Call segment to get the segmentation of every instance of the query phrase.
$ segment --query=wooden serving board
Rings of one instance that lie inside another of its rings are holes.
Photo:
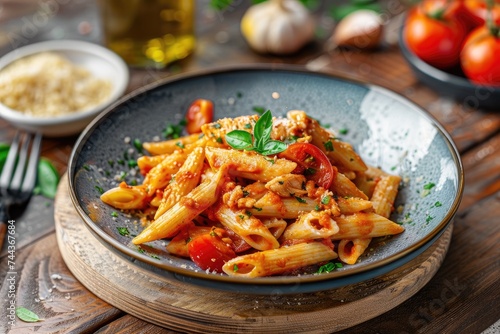
[[[75,210],[69,197],[67,177],[63,177],[55,203],[55,216],[57,240],[64,261],[75,277],[89,290],[108,303],[136,317],[160,326],[181,332],[208,333],[293,333],[297,332],[320,333],[330,333],[348,328],[378,316],[394,308],[411,297],[430,281],[443,262],[451,240],[452,224],[440,238],[423,253],[405,265],[385,275],[346,287],[326,291],[288,295],[273,294],[267,295],[242,294],[211,289],[182,282],[174,278],[172,274],[161,270],[154,270],[134,261],[111,247],[106,246],[90,232]]]

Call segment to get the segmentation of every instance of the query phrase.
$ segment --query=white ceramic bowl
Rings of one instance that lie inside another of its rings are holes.
[[[0,59],[0,71],[13,62],[24,57],[43,52],[51,52],[59,54],[65,57],[75,64],[89,70],[94,76],[111,81],[112,85],[112,90],[108,99],[98,105],[82,111],[51,117],[40,117],[28,115],[12,109],[0,103],[0,116],[16,127],[30,131],[38,131],[49,137],[58,137],[78,134],[87,126],[90,121],[108,106],[122,96],[128,86],[129,76],[128,67],[120,57],[111,51],[99,45],[83,41],[71,40],[56,40],[32,44],[17,49],[7,54]]]

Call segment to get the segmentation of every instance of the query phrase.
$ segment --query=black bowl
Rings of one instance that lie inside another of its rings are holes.
[[[453,68],[445,72],[430,65],[419,58],[409,49],[403,37],[403,30],[401,30],[399,36],[399,42],[401,51],[403,56],[418,79],[441,95],[451,97],[468,108],[477,109],[493,109],[500,110],[500,87],[496,87],[483,85],[474,84],[465,77],[459,66]]]

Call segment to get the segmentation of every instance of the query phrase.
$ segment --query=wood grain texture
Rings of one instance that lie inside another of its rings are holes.
[[[381,277],[343,288],[315,293],[288,295],[279,294],[266,296],[238,294],[199,287],[181,282],[165,271],[163,276],[135,263],[115,250],[106,247],[88,230],[75,211],[67,193],[66,177],[59,190],[55,205],[57,237],[62,256],[72,272],[88,289],[107,302],[124,311],[139,318],[166,328],[179,331],[220,333],[249,332],[270,333],[305,332],[328,333],[344,329],[377,316],[401,304],[420,290],[434,275],[444,259],[451,237],[451,226],[435,245],[411,262]]]

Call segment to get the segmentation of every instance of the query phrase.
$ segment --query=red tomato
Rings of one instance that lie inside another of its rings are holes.
[[[212,101],[204,99],[196,99],[189,107],[186,117],[187,124],[186,129],[189,134],[200,133],[202,125],[212,122],[213,118],[213,105]]]
[[[461,55],[461,62],[462,68],[466,76],[472,81],[481,84],[500,86],[500,36],[494,36],[490,30],[485,25],[474,30],[468,37],[465,42]]]
[[[458,64],[462,45],[464,39],[466,34],[466,26],[454,19],[446,19],[445,17],[433,18],[420,7],[415,7],[408,13],[403,34],[405,40],[409,49],[413,51],[420,59],[435,67],[442,69],[450,68]]]
[[[488,14],[487,1],[483,0],[464,0],[463,3],[467,13],[468,20],[473,28],[481,26],[485,24]],[[493,19],[496,24],[500,26],[500,0],[495,0],[492,10]]]
[[[215,271],[222,274],[222,266],[228,261],[237,256],[230,245],[226,243],[215,233],[210,233],[195,237],[194,239],[189,242],[188,247],[189,255],[192,261],[203,270]]]
[[[296,162],[299,166],[299,170],[304,173],[308,179],[312,180],[321,187],[328,189],[333,181],[334,175],[334,170],[328,158],[319,148],[312,144],[308,143],[294,143],[289,145],[285,151],[280,153],[278,156]]]

